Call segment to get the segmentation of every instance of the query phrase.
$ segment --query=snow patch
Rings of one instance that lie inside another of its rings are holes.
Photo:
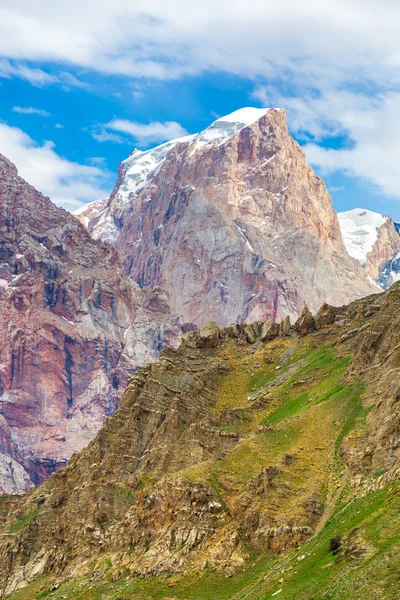
[[[378,238],[378,231],[387,221],[388,217],[368,210],[360,209],[355,209],[338,213],[338,217],[344,243],[349,255],[357,259],[364,266],[366,262],[368,253],[371,251]]]
[[[222,143],[229,139],[246,127],[256,122],[264,116],[271,109],[246,107],[218,119],[195,137],[196,150],[212,143],[217,142]]]
[[[275,157],[277,155],[275,154],[269,158],[261,164],[261,167],[263,167],[270,163]]]
[[[370,283],[376,287],[381,291],[383,291],[384,287],[383,289],[376,281],[375,282],[369,274],[368,276],[367,276]],[[391,275],[395,274],[394,273],[392,270]],[[399,280],[400,278],[400,274],[398,274],[399,276]],[[397,280],[395,279],[394,279],[393,282]]]
[[[61,316],[62,319],[75,326],[76,326],[76,323],[72,321],[69,320],[63,316]]]
[[[246,241],[246,245],[250,250],[250,251],[254,253],[255,252],[248,239],[245,229],[240,226],[234,221],[233,222],[233,223],[240,233],[244,238]]]

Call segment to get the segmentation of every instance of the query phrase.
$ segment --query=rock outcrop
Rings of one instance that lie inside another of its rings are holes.
[[[142,290],[122,273],[116,251],[110,245],[94,241],[83,226],[69,213],[57,207],[18,176],[17,169],[0,154],[0,492],[21,492],[29,485],[40,482],[54,470],[65,465],[71,455],[85,446],[97,433],[105,416],[114,413],[129,377],[136,368],[156,358],[164,345],[176,343],[181,336],[177,320],[171,317],[166,294],[161,289]]]
[[[306,308],[295,327],[267,327],[278,335],[263,342],[266,332],[262,323],[240,324],[219,329],[212,322],[199,332],[189,332],[178,349],[165,349],[157,361],[138,370],[129,382],[116,414],[106,419],[97,437],[62,469],[23,497],[0,509],[0,588],[5,596],[39,578],[52,576],[53,583],[98,574],[106,581],[215,569],[228,576],[247,560],[250,548],[279,555],[302,544],[324,525],[339,501],[340,510],[371,489],[397,481],[400,470],[399,371],[400,285],[342,308],[324,307],[315,318]],[[341,540],[345,553],[347,537]]]
[[[195,323],[200,326],[212,319],[222,326],[237,321],[269,320],[278,321],[287,316],[296,321],[304,304],[315,312],[323,302],[339,305],[377,290],[368,280],[358,263],[349,256],[344,246],[337,217],[324,183],[307,164],[304,152],[289,134],[284,109],[243,109],[218,120],[200,134],[172,141],[146,152],[135,151],[120,167],[118,181],[105,210],[90,221],[89,230],[95,238],[113,243],[119,252],[125,272],[141,286],[161,286],[169,292],[172,311],[178,315],[182,323]]]

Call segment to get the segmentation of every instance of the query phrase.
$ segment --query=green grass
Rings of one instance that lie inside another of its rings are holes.
[[[288,561],[283,578],[283,584],[279,584],[280,577],[274,576],[260,596],[255,595],[248,598],[268,598],[282,586],[282,593],[278,596],[284,600],[353,600],[366,594],[373,599],[397,600],[400,596],[400,486],[391,489],[380,490],[350,503],[330,519],[323,530]],[[330,548],[330,542],[333,538],[340,537],[344,538],[356,530],[365,548],[365,558],[349,559],[342,550],[338,555],[333,555]],[[306,556],[302,561],[298,561],[299,556]]]
[[[289,380],[282,384],[275,393],[277,408],[270,413],[263,421],[264,424],[276,424],[300,413],[334,396],[348,393],[348,389],[343,386],[342,380],[350,360],[349,357],[337,358],[332,348],[328,346],[309,351],[306,365],[297,371]]]
[[[243,419],[237,424],[223,424],[214,428],[228,431],[241,430],[241,440],[223,456],[194,465],[181,473],[191,481],[206,481],[217,493],[225,511],[234,513],[234,502],[246,487],[249,480],[256,478],[265,466],[276,465],[280,468],[276,481],[269,493],[278,520],[301,522],[303,501],[308,498],[309,490],[322,490],[321,499],[328,506],[326,523],[319,533],[298,549],[278,557],[248,549],[249,557],[245,564],[228,577],[206,568],[201,572],[141,579],[131,578],[127,566],[115,572],[119,560],[108,554],[102,556],[105,567],[102,581],[86,577],[64,583],[54,591],[45,577],[15,594],[10,600],[35,600],[48,597],[58,600],[264,600],[271,598],[281,600],[354,600],[368,596],[372,600],[400,600],[400,484],[353,499],[360,492],[344,480],[336,484],[340,474],[345,471],[339,450],[344,438],[350,433],[365,428],[368,410],[363,409],[361,401],[364,385],[362,381],[345,382],[344,377],[350,360],[348,356],[338,358],[335,347],[327,345],[318,348],[308,347],[301,343],[282,361],[285,348],[270,346],[268,352],[275,358],[273,363],[265,362],[267,349],[263,348],[248,360],[247,355],[233,354],[230,359],[235,369],[223,379],[216,414],[226,408],[244,408]],[[272,402],[267,407],[252,411],[248,402],[248,390],[260,389],[284,373],[292,365],[300,360],[305,361],[288,379],[266,393]],[[132,505],[136,497],[125,485],[117,485],[113,493],[120,499]],[[33,511],[9,528],[19,532],[38,511]],[[356,538],[365,551],[355,558],[347,550]],[[147,473],[136,483],[139,490],[154,483]],[[341,539],[340,551],[333,556],[330,541],[335,538]],[[271,432],[258,429],[259,423],[272,424]],[[279,496],[282,482],[289,493]],[[286,455],[295,457],[293,464],[285,462]],[[256,508],[263,510],[262,500]],[[276,364],[283,364],[277,372]],[[254,371],[257,361],[261,366]]]
[[[400,484],[376,491],[345,505],[327,523],[322,531],[299,549],[283,556],[275,558],[267,554],[251,553],[245,567],[228,578],[214,571],[206,569],[201,572],[182,575],[122,580],[115,582],[96,582],[83,578],[62,584],[58,589],[51,592],[51,597],[58,600],[173,600],[267,600],[280,589],[279,600],[355,600],[365,596],[374,600],[399,600],[400,585]],[[365,556],[358,559],[349,559],[343,550],[336,555],[331,554],[330,541],[338,536],[345,540],[356,529],[362,545],[368,548]],[[36,600],[50,595],[50,589],[42,582],[31,585],[12,596],[10,600]]]
[[[21,531],[25,526],[28,523],[35,517],[36,517],[39,512],[39,508],[37,508],[21,518],[20,520],[10,526],[9,531],[9,533],[15,533]]]
[[[115,487],[114,492],[115,496],[116,496],[131,505],[135,504],[137,499],[136,495],[131,492],[131,490],[125,486],[121,484]]]

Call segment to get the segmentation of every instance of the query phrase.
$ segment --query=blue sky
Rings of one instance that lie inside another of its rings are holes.
[[[167,5],[159,0],[149,0],[145,4],[116,0],[112,4],[103,0],[74,0],[60,8],[47,0],[16,0],[12,8],[0,1],[0,151],[16,163],[21,175],[58,203],[72,210],[82,203],[108,195],[114,185],[118,165],[135,147],[145,148],[179,135],[200,131],[218,117],[244,106],[275,106],[287,108],[290,132],[302,144],[313,167],[325,180],[337,210],[362,207],[386,213],[400,221],[399,122],[400,100],[400,46],[396,32],[400,21],[400,7],[392,0],[325,0],[318,2],[284,0],[277,6],[276,2],[252,0],[231,4],[221,0],[204,0],[201,5],[172,0]]]

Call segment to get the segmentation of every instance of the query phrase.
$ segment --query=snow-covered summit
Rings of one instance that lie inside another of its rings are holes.
[[[119,190],[122,195],[127,197],[133,192],[137,192],[145,186],[146,181],[156,174],[164,161],[169,151],[178,144],[187,144],[199,148],[217,141],[222,142],[228,140],[242,129],[261,119],[271,109],[246,107],[238,110],[228,115],[219,118],[204,130],[199,133],[175,139],[162,144],[146,151],[135,150],[122,164],[125,176]]]
[[[350,256],[354,257],[364,266],[366,262],[368,253],[371,251],[378,238],[379,229],[386,223],[388,217],[369,210],[356,208],[356,209],[337,213],[345,246]]]
[[[188,151],[204,150],[206,146],[216,144],[223,144],[244,128],[260,120],[271,109],[246,107],[219,118],[200,133],[195,134],[171,140],[145,151],[135,150],[121,165],[122,172],[114,198],[112,208],[114,215],[131,205],[137,195],[142,191],[150,187],[152,181],[161,168],[169,152],[179,144],[186,144]],[[114,243],[119,233],[118,225],[115,219],[110,219],[106,209],[99,217],[96,224],[94,235],[110,243]],[[83,219],[87,211],[82,207]]]
[[[218,141],[221,143],[232,137],[242,129],[256,122],[264,116],[271,109],[263,108],[246,107],[233,112],[228,115],[219,118],[204,130],[195,136],[194,141],[197,148],[202,147],[210,143]]]

